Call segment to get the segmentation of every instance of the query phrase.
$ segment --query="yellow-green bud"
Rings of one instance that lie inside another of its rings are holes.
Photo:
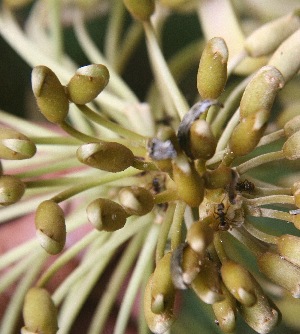
[[[0,205],[5,206],[15,203],[20,200],[23,195],[25,191],[25,186],[23,182],[18,178],[16,176],[10,175],[3,175],[1,176],[0,177]]]
[[[296,236],[292,235],[283,235],[277,238],[277,245],[279,253],[282,256],[288,261],[299,267],[300,267],[300,238]]]
[[[300,207],[300,182],[295,182],[292,187],[292,192],[295,200],[295,204],[299,209]]]
[[[121,144],[114,142],[97,142],[93,143],[84,144],[78,148],[76,153],[79,161],[87,165],[92,167],[110,172],[118,172],[122,171],[133,165],[134,160],[134,156],[131,150],[125,146]]]
[[[141,187],[133,186],[124,188],[120,191],[118,195],[120,203],[126,211],[128,215],[139,215],[141,216],[146,214],[152,210],[154,205],[154,201],[153,196],[149,191]]]
[[[279,45],[295,31],[300,28],[300,23],[299,12],[295,11],[294,13],[290,13],[265,24],[253,32],[245,41],[244,46],[248,53],[252,57],[258,57],[271,54]]]
[[[283,42],[275,52],[269,61],[269,65],[276,67],[282,74],[285,81],[286,82],[293,78],[297,74],[300,69],[300,29],[296,30],[290,37]]]
[[[284,132],[286,137],[288,137],[292,135],[298,131],[300,131],[300,115],[298,115],[294,117],[287,122],[285,123],[284,128]]]
[[[33,1],[31,0],[5,0],[3,1],[6,6],[13,9],[17,9],[27,5]]]
[[[60,206],[55,202],[51,200],[46,200],[39,204],[35,214],[35,218],[36,234],[40,244],[48,253],[52,254],[56,254],[62,251],[64,247],[66,239],[66,227],[65,222],[64,213]]]
[[[65,89],[62,85],[57,77],[54,72],[45,66],[36,66],[32,71],[32,89],[41,112],[45,116],[47,120],[53,123],[60,123],[64,121],[67,116],[69,108],[69,101],[66,94]]]
[[[28,138],[24,135],[12,129],[6,128],[0,128],[0,159],[16,160],[27,159],[33,157],[36,152],[36,147],[34,143]]]
[[[282,148],[285,158],[289,160],[295,160],[300,158],[300,131],[298,131],[292,135],[287,139]]]
[[[143,21],[145,21],[149,20],[151,15],[154,13],[155,7],[155,1],[153,0],[123,0],[124,4],[127,9],[135,19]]]
[[[86,209],[89,222],[98,230],[101,231],[107,231],[111,232],[122,228],[125,224],[128,216],[126,212],[122,206],[108,199],[98,198],[90,203]]]
[[[24,326],[21,331],[22,334],[29,333],[36,334],[40,333],[47,334],[53,334],[57,333],[58,329],[57,316],[57,310],[54,304],[48,291],[42,288],[32,287],[34,288],[29,289],[25,296],[24,304],[23,309]]]
[[[71,102],[78,104],[85,104],[90,102],[96,98],[99,94],[106,86],[109,80],[109,72],[106,66],[99,64],[94,64],[82,67],[76,70],[75,74],[70,80],[66,87],[68,96]]]
[[[203,99],[214,99],[218,98],[223,91],[227,80],[227,72],[228,50],[225,41],[219,37],[215,37],[208,41],[204,50],[201,57],[198,70],[197,79],[197,85],[198,91],[200,95]]]
[[[297,266],[286,260],[278,254],[267,252],[258,257],[258,263],[260,271],[264,274],[271,280],[275,283],[281,286],[290,291],[294,298],[300,298],[300,267]]]
[[[222,264],[221,271],[221,275],[224,283],[227,288],[234,297],[241,303],[248,306],[251,306],[255,304],[257,299],[255,293],[255,288],[257,284],[252,275],[242,266],[234,261],[228,260]]]
[[[232,172],[230,167],[228,167],[222,163],[215,169],[213,170],[207,170],[205,174],[205,184],[206,188],[212,189],[225,188],[231,182],[232,178]]]

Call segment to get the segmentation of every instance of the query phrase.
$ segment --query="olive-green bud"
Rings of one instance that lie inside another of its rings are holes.
[[[124,188],[119,192],[118,196],[120,203],[126,211],[128,215],[138,215],[142,216],[148,213],[153,209],[154,203],[153,195],[149,191],[141,187],[133,186]]]
[[[261,288],[258,285],[255,290],[256,299],[256,303],[252,306],[248,306],[244,304],[239,304],[238,307],[240,313],[247,324],[258,333],[265,334],[271,332],[274,328],[281,320],[281,314],[276,306],[263,292]]]
[[[48,291],[42,288],[32,287],[34,288],[29,289],[25,296],[24,304],[23,309],[23,316],[25,325],[22,329],[21,334],[29,333],[36,334],[40,333],[47,334],[53,334],[57,333],[58,329],[57,314],[57,310],[51,297]]]
[[[277,245],[279,253],[282,256],[288,261],[299,267],[300,267],[300,238],[296,236],[287,234],[279,237],[278,237],[277,241]]]
[[[113,201],[107,199],[99,198],[90,203],[86,209],[89,222],[98,230],[101,231],[107,231],[111,232],[123,228],[126,222],[128,216],[126,212],[121,205],[118,204]]]
[[[256,302],[257,299],[255,293],[255,288],[257,284],[255,280],[251,274],[242,266],[234,261],[228,260],[222,264],[221,271],[221,275],[224,283],[227,288],[234,297],[241,303],[247,306],[253,306]]]
[[[66,227],[65,222],[64,213],[61,207],[55,202],[51,200],[46,200],[39,204],[35,214],[35,218],[36,234],[41,246],[50,254],[57,254],[62,251],[64,247],[66,239]]]
[[[278,91],[278,90],[282,88],[284,84],[284,80],[282,74],[273,66],[265,66],[258,70],[255,74],[247,86],[243,94],[240,105],[240,119],[256,113],[262,110],[270,111]]]
[[[175,319],[173,311],[173,305],[168,307],[164,312],[156,314],[152,311],[153,303],[152,289],[153,279],[153,273],[149,279],[144,292],[144,303],[143,307],[146,321],[149,328],[154,334],[162,334],[166,332],[171,326]]]
[[[300,207],[300,182],[295,182],[292,187],[292,192],[295,200],[295,204],[299,209]]]
[[[0,205],[5,206],[15,203],[20,200],[23,195],[25,191],[25,186],[23,182],[18,178],[16,176],[10,175],[3,175],[1,176],[0,177]]]
[[[32,85],[32,89],[36,99],[39,108],[41,112],[45,117],[49,121],[53,123],[60,123],[64,121],[67,116],[69,108],[69,101],[65,91],[65,87],[61,84],[54,72],[45,66],[36,66],[32,71],[32,77],[31,75]]]
[[[282,148],[285,158],[289,160],[295,160],[300,158],[300,131],[298,131],[292,135],[287,139]]]
[[[202,202],[204,195],[204,180],[199,175],[196,171],[193,165],[189,162],[185,156],[181,155],[172,161],[173,169],[173,175],[175,183],[177,187],[177,192],[179,197],[191,207],[197,207]]]
[[[69,98],[71,102],[82,105],[90,102],[96,98],[99,94],[106,86],[109,80],[109,72],[106,66],[99,64],[94,64],[82,67],[76,70],[75,74],[70,80],[66,87],[67,93]]]
[[[5,5],[10,8],[13,9],[17,9],[27,5],[31,3],[34,0],[4,0],[4,5]]]
[[[296,30],[289,38],[284,41],[274,53],[270,60],[268,64],[277,68],[281,73],[286,83],[293,78],[297,74],[300,69],[300,29]]]
[[[193,223],[187,232],[187,236],[186,238],[188,243],[193,250],[198,254],[204,256],[206,250],[209,245],[213,240],[214,231],[213,230],[209,225],[213,221],[213,217],[209,216],[201,220]]]
[[[114,142],[105,142],[100,142],[84,144],[79,147],[76,153],[79,161],[87,165],[92,167],[110,172],[119,172],[124,170],[131,166],[134,162],[134,156],[131,150],[125,146],[121,144]]]
[[[232,177],[232,172],[230,167],[228,167],[222,163],[215,169],[213,170],[207,170],[205,174],[205,187],[211,189],[225,188],[228,184],[230,184]]]
[[[244,46],[248,53],[252,57],[258,57],[271,54],[279,45],[295,31],[300,28],[300,23],[299,12],[295,11],[294,13],[290,13],[265,24],[256,30],[248,37],[245,39]]]
[[[277,254],[271,252],[267,252],[258,257],[258,263],[260,271],[264,274],[271,280],[275,283],[290,291],[294,298],[300,298],[300,267],[297,266],[286,260],[281,256]]]
[[[0,128],[0,159],[17,160],[26,159],[30,158],[35,155],[36,151],[36,147],[34,143],[30,139],[24,135],[12,129],[6,128]]]
[[[194,159],[202,159],[207,160],[213,156],[215,152],[217,141],[212,132],[209,124],[204,120],[201,119],[194,121],[190,128],[190,147],[191,153]]]
[[[219,277],[219,269],[216,264],[216,263],[206,259],[201,264],[200,271],[192,282],[191,286],[199,298],[204,302],[208,304],[213,304],[224,299],[221,287],[221,281]]]
[[[143,21],[145,21],[149,20],[155,9],[155,1],[153,0],[123,0],[124,4],[127,9],[135,19]]]
[[[200,60],[197,77],[197,85],[198,91],[200,95],[203,99],[214,99],[218,98],[223,91],[227,80],[227,72],[228,50],[227,46],[223,38],[215,37],[208,41],[205,47]]]
[[[300,131],[300,115],[297,115],[285,123],[284,128],[284,132],[286,137],[288,137],[292,135],[298,131]]]

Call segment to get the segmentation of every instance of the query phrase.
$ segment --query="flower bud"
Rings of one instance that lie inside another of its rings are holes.
[[[153,196],[149,191],[141,187],[133,186],[124,188],[120,191],[118,195],[120,203],[126,211],[128,215],[139,215],[141,216],[146,214],[152,210],[154,205],[154,201]]]
[[[280,255],[284,257],[284,259],[285,259],[295,265],[300,267],[300,238],[293,235],[289,235],[287,234],[279,237],[278,236],[277,244],[278,250]]]
[[[111,232],[123,228],[126,222],[127,214],[125,210],[124,210],[122,206],[108,199],[98,198],[90,203],[86,209],[87,213],[88,219],[97,230],[102,231],[102,230]]]
[[[151,15],[154,13],[155,7],[155,1],[153,0],[123,0],[124,4],[127,9],[135,19],[143,21],[145,21],[149,20]]]
[[[6,6],[12,9],[17,9],[22,7],[25,6],[33,1],[34,0],[5,0],[3,1]]]
[[[65,222],[64,213],[60,206],[55,202],[51,200],[46,200],[39,204],[35,214],[35,218],[36,234],[41,246],[50,254],[56,254],[62,251],[64,247],[66,239],[66,227]]]
[[[300,130],[300,115],[298,115],[294,117],[287,122],[285,123],[284,128],[284,132],[286,137],[289,137],[295,133]]]
[[[165,311],[157,314],[152,311],[153,299],[152,295],[153,273],[149,279],[144,292],[144,303],[143,307],[146,321],[150,330],[155,334],[162,334],[166,332],[171,326],[175,319],[173,311],[173,305],[168,307]]]
[[[205,47],[200,60],[197,77],[197,85],[198,91],[202,99],[214,99],[218,98],[223,91],[227,80],[227,71],[228,51],[227,46],[223,38],[215,37],[208,41]]]
[[[295,204],[299,209],[300,207],[300,182],[295,182],[292,187],[292,192],[295,200]]]
[[[189,229],[187,233],[187,237],[186,238],[188,243],[193,250],[198,254],[203,256],[205,254],[206,250],[209,245],[213,240],[214,231],[213,230],[208,224],[212,223],[213,217],[209,216],[201,220],[193,223]]]
[[[4,175],[0,176],[0,205],[5,206],[15,203],[20,200],[23,195],[25,191],[25,186],[23,182],[18,178],[12,175]]]
[[[205,174],[205,187],[211,189],[225,188],[231,182],[232,178],[232,172],[231,168],[226,166],[225,164],[221,163],[216,169],[212,170],[207,170]]]
[[[241,303],[247,306],[253,306],[256,302],[255,288],[257,284],[252,275],[243,267],[239,264],[233,261],[229,260],[222,264],[221,271],[221,275],[224,283],[227,288],[234,297]]]
[[[45,116],[47,120],[53,123],[60,123],[64,121],[68,113],[69,107],[69,101],[65,92],[65,88],[61,84],[54,72],[45,66],[36,66],[32,71],[32,89],[41,112]]]
[[[106,86],[109,80],[109,72],[106,66],[99,64],[93,64],[86,66],[82,67],[76,70],[75,74],[70,80],[66,87],[68,96],[71,102],[82,105],[90,102],[96,98],[99,94]]]
[[[287,139],[282,148],[285,158],[289,160],[295,160],[300,158],[300,131],[298,131],[292,135]]]
[[[199,175],[196,171],[194,167],[182,154],[172,161],[173,167],[173,172],[174,182],[176,183],[178,196],[190,206],[193,207],[197,207],[202,202],[204,195],[204,180]]]
[[[279,45],[295,31],[300,27],[300,21],[299,14],[296,10],[294,13],[290,13],[265,24],[256,30],[248,37],[245,39],[244,46],[248,53],[252,57],[258,57],[271,54]]]
[[[192,280],[191,286],[199,298],[204,302],[208,304],[213,304],[224,299],[222,292],[221,286],[221,282],[219,276],[219,270],[216,264],[206,258],[201,265],[200,271],[193,281]]]
[[[269,61],[269,65],[276,67],[282,74],[285,81],[286,82],[290,80],[297,74],[300,69],[300,29],[296,30],[289,38],[284,41],[274,53]]]
[[[267,252],[258,257],[258,263],[260,271],[273,281],[275,283],[281,286],[290,291],[294,298],[300,298],[300,267],[297,266],[286,260],[278,254]]]
[[[125,146],[121,144],[114,142],[102,142],[84,144],[78,148],[76,153],[79,161],[91,167],[103,170],[110,172],[119,172],[124,170],[132,165],[134,161],[134,156],[131,150]]]
[[[12,129],[6,128],[0,128],[0,159],[16,160],[27,159],[33,157],[36,152],[36,147],[34,143],[28,138],[24,135]]]
[[[53,334],[57,333],[58,329],[57,316],[57,310],[54,304],[48,291],[42,288],[32,287],[34,288],[29,289],[25,296],[24,304],[23,309],[24,326],[21,331],[22,334],[29,333],[36,334],[40,333],[49,334]]]

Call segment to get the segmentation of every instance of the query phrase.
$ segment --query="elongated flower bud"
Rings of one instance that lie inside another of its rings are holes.
[[[153,209],[154,203],[153,195],[149,191],[142,187],[133,186],[124,188],[120,191],[118,195],[120,203],[126,211],[128,215],[145,215]]]
[[[126,221],[128,215],[122,206],[108,199],[98,198],[90,203],[86,209],[87,213],[88,219],[97,230],[102,231],[102,230],[111,232],[120,229],[125,225]]]
[[[216,37],[208,41],[204,50],[201,57],[198,70],[197,79],[197,85],[198,91],[200,95],[203,99],[214,99],[218,98],[223,91],[227,80],[227,72],[228,50],[225,42],[221,37]]]
[[[106,86],[109,80],[109,72],[106,66],[99,64],[94,64],[82,67],[76,70],[75,74],[70,80],[66,87],[68,96],[71,101],[77,104],[85,104],[90,102],[96,98],[99,94]]]
[[[24,135],[12,129],[6,128],[0,128],[0,159],[18,160],[31,158],[36,152],[36,147],[34,143],[28,138]]]
[[[65,222],[64,213],[60,206],[55,202],[51,200],[46,200],[39,205],[36,211],[35,216],[36,235],[41,245],[48,253],[52,254],[56,254],[62,251],[64,247],[66,239],[66,229]]]
[[[16,176],[10,175],[3,175],[1,176],[0,177],[0,205],[5,206],[15,203],[20,200],[23,195],[25,191],[25,186],[23,182],[18,178]]]
[[[22,334],[29,333],[37,334],[40,333],[49,334],[53,334],[57,333],[58,328],[57,317],[57,310],[54,304],[48,291],[42,288],[33,287],[26,293],[24,302],[23,311],[23,316],[25,325],[22,329]]]
[[[226,166],[225,164],[221,163],[216,169],[212,170],[207,170],[205,173],[205,186],[210,189],[225,188],[231,182],[232,178],[232,172],[231,168]]]
[[[258,263],[260,271],[272,280],[272,281],[290,291],[294,298],[300,298],[300,267],[297,266],[287,261],[278,254],[272,253],[270,252],[266,252],[258,258]]]
[[[36,66],[32,71],[32,89],[36,99],[39,108],[41,112],[46,118],[49,121],[53,123],[60,123],[64,121],[67,116],[69,108],[69,101],[65,92],[65,88],[64,88],[55,74],[52,70],[45,66]]]
[[[155,7],[155,1],[153,0],[123,0],[124,4],[133,17],[138,20],[145,21],[149,20],[151,15],[154,13]]]
[[[265,24],[253,32],[245,41],[244,46],[248,53],[252,57],[258,57],[271,54],[278,46],[296,30],[300,27],[300,22],[299,11],[295,11],[294,13],[291,13],[279,18]]]
[[[283,235],[278,238],[277,243],[278,250],[280,255],[282,256],[288,261],[299,267],[300,267],[300,238],[293,235]]]
[[[132,165],[134,161],[134,156],[131,150],[125,146],[121,144],[113,142],[98,142],[96,143],[92,143],[84,144],[78,148],[77,153],[77,157],[79,161],[89,166],[103,170],[111,172],[119,172],[124,170]]]
[[[300,158],[300,131],[298,131],[292,135],[287,139],[282,148],[285,158],[289,160],[295,160]]]

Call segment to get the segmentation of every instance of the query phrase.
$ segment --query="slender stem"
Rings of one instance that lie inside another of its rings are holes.
[[[256,217],[263,217],[273,219],[283,220],[284,221],[294,223],[294,216],[287,212],[265,208],[254,208],[250,206],[248,206],[247,209],[248,213],[253,216]]]
[[[260,240],[266,243],[272,244],[276,244],[278,240],[278,237],[273,235],[268,234],[264,232],[253,226],[254,225],[248,222],[249,221],[244,221],[243,227],[254,237],[259,240]]]
[[[63,36],[61,20],[61,5],[62,5],[60,0],[48,0],[48,5],[49,9],[48,10],[49,14],[50,32],[52,41],[51,44],[54,45],[55,49],[54,50],[55,58],[59,63],[62,58],[63,52]]]
[[[278,204],[276,203],[283,204],[290,204],[294,205],[295,204],[295,200],[294,196],[283,195],[279,194],[280,195],[271,195],[262,197],[258,197],[251,199],[244,199],[243,202],[248,205],[258,206],[272,204]]]
[[[79,131],[74,128],[69,124],[66,122],[64,121],[58,125],[67,133],[71,136],[83,142],[101,142],[101,140],[95,137],[92,137],[85,134]]]
[[[225,251],[224,246],[223,246],[221,237],[220,232],[216,232],[214,235],[213,243],[219,259],[221,262],[222,263],[226,262],[228,259],[228,257]]]
[[[36,144],[45,145],[52,145],[71,146],[76,146],[82,142],[76,139],[77,138],[63,136],[57,137],[53,136],[49,137],[32,137],[31,135],[30,139]]]
[[[171,249],[174,250],[182,243],[182,226],[184,219],[184,214],[186,209],[186,205],[184,202],[180,201],[176,204],[173,221],[170,232],[171,234]]]
[[[243,50],[238,54],[237,54],[232,58],[230,60],[227,67],[228,76],[230,76],[235,69],[247,56],[247,52],[244,50]]]
[[[266,135],[261,138],[257,146],[257,147],[261,146],[266,145],[273,142],[283,138],[285,137],[285,134],[284,129],[279,129],[279,130]]]
[[[154,200],[155,204],[160,204],[173,201],[178,200],[178,195],[176,190],[166,190],[162,192],[157,194],[154,196]]]

